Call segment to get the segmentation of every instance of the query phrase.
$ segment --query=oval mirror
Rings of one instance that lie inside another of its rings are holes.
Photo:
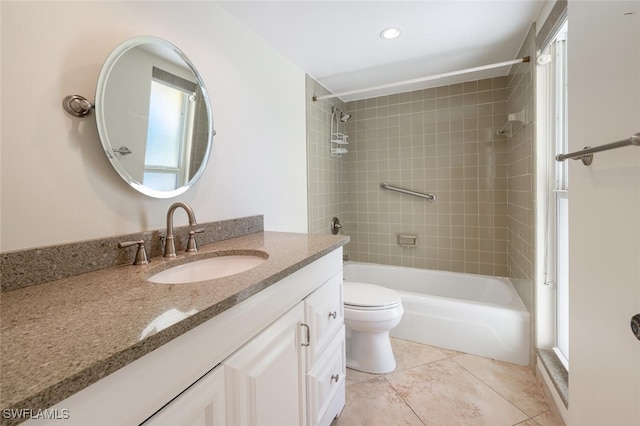
[[[189,59],[174,45],[160,38],[148,36],[139,36],[126,41],[118,46],[106,59],[98,79],[95,101],[95,109],[98,132],[105,152],[116,171],[133,188],[149,196],[160,198],[174,197],[188,190],[201,176],[206,166],[211,149],[213,132],[213,123],[210,103],[201,77]]]

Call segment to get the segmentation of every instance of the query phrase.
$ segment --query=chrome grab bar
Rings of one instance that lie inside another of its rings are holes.
[[[383,189],[399,192],[410,195],[418,197],[427,199],[429,201],[435,201],[436,199],[435,194],[427,193],[422,193],[413,191],[392,186],[384,182],[380,184],[380,188]]]
[[[593,158],[593,153],[599,152],[612,149],[629,146],[640,146],[640,132],[632,135],[630,138],[595,147],[586,147],[581,151],[565,154],[558,154],[555,158],[558,162],[568,159],[581,159],[584,165],[591,165]]]

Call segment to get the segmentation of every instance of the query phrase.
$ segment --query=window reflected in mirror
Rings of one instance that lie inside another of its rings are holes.
[[[149,196],[160,198],[174,197],[189,189],[202,174],[206,166],[211,148],[213,132],[210,103],[200,75],[183,53],[169,42],[155,37],[141,36],[125,41],[110,54],[101,71],[96,92],[96,121],[100,138],[108,158],[116,171],[133,188]]]
[[[160,70],[154,67],[154,77],[151,84],[149,107],[149,114],[143,184],[147,187],[162,191],[170,191],[187,183],[191,176],[191,153],[193,149],[196,96],[196,85],[181,78]]]

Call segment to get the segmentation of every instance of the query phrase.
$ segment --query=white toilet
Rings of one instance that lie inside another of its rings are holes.
[[[394,371],[396,364],[389,337],[389,331],[398,325],[404,312],[400,294],[393,290],[375,285],[356,282],[344,281],[343,289],[344,295],[344,316],[346,328],[346,367],[369,373],[385,373]]]

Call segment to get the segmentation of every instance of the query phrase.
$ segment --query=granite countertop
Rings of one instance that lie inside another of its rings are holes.
[[[11,408],[44,409],[55,404],[264,289],[348,242],[349,237],[270,232],[259,232],[202,246],[196,254],[179,253],[176,259],[152,258],[150,265],[138,266],[128,265],[110,268],[2,293],[0,297],[0,383],[0,409]],[[184,284],[152,284],[145,279],[159,271],[199,257],[211,257],[213,253],[242,254],[254,251],[266,252],[269,256],[266,262],[245,272],[213,280]]]

